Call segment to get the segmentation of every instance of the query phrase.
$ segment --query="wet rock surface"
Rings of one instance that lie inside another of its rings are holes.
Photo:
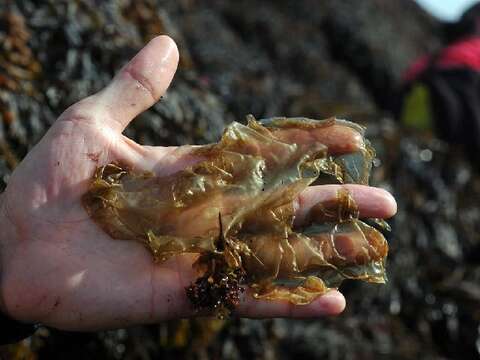
[[[480,351],[480,203],[480,178],[473,168],[444,143],[406,133],[381,111],[389,108],[393,92],[408,61],[438,45],[438,25],[411,1],[385,2],[375,0],[361,1],[277,1],[273,2],[167,1],[46,1],[39,4],[29,0],[8,3],[0,9],[0,188],[4,188],[11,171],[66,107],[104,86],[118,69],[151,37],[160,33],[171,34],[179,44],[181,56],[180,69],[167,95],[156,105],[138,118],[126,131],[127,135],[144,144],[166,145],[210,142],[219,138],[224,125],[252,113],[258,118],[280,115],[325,118],[332,115],[366,123],[381,166],[373,172],[373,182],[393,191],[399,203],[399,212],[392,224],[387,285],[375,287],[348,281],[341,286],[348,303],[346,312],[337,318],[295,321],[286,319],[264,320],[231,319],[225,322],[200,320],[167,322],[152,326],[82,335],[41,328],[31,340],[2,349],[2,353],[14,358],[61,359],[65,358],[140,359],[168,358],[285,359],[296,357],[331,359],[477,359]]]

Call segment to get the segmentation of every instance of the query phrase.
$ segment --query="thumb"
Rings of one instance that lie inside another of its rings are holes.
[[[179,56],[176,44],[170,37],[162,35],[153,39],[129,62],[124,66],[107,87],[96,94],[85,99],[72,106],[59,119],[88,119],[110,128],[116,132],[121,133],[134,118],[157,102],[165,92],[172,80],[177,68]]]

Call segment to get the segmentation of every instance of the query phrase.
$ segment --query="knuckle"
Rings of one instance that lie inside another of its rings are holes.
[[[133,68],[129,66],[126,67],[124,71],[125,75],[129,77],[134,81],[136,85],[134,85],[138,88],[145,90],[154,101],[156,100],[157,96],[154,87],[150,81],[149,79]]]

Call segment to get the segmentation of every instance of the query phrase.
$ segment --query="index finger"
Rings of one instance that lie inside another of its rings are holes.
[[[300,144],[308,146],[313,146],[319,143],[327,146],[329,155],[338,155],[356,152],[364,147],[364,140],[362,134],[349,126],[333,123],[329,125],[313,129],[289,128],[281,128],[274,130],[274,135],[280,140],[286,143],[293,144]]]

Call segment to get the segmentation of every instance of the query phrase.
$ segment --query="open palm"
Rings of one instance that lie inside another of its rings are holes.
[[[194,315],[183,290],[196,276],[192,269],[193,255],[187,254],[175,257],[161,264],[155,264],[148,250],[136,242],[113,240],[89,219],[80,201],[96,168],[112,161],[121,162],[137,169],[149,170],[161,174],[173,173],[195,162],[195,158],[189,155],[190,147],[149,147],[140,145],[122,135],[122,131],[134,117],[155,103],[166,90],[174,75],[178,61],[178,51],[173,41],[164,35],[153,40],[121,70],[109,86],[98,93],[77,103],[65,111],[40,142],[27,156],[12,175],[7,188],[0,199],[0,257],[1,261],[0,304],[3,310],[15,318],[29,322],[39,322],[62,329],[91,330],[121,327],[134,324],[151,323],[166,319]],[[343,297],[338,291],[332,291],[307,306],[295,306],[285,302],[255,301],[247,292],[238,310],[239,316],[260,317],[284,316],[299,317],[310,317],[341,312],[346,304]],[[392,196],[380,189],[351,185],[350,189],[359,206],[362,216],[371,217],[389,217],[395,213],[396,206]],[[335,198],[336,186],[313,186],[301,195],[297,213],[300,221],[314,204]],[[341,133],[328,135],[332,144],[341,143],[343,148],[354,145],[358,138]]]

